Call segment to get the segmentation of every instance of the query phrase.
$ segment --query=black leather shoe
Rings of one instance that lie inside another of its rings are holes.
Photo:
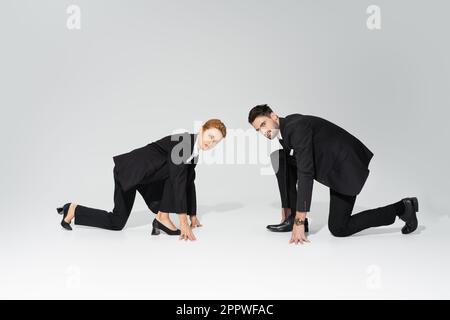
[[[273,232],[288,232],[292,231],[293,228],[295,215],[290,214],[281,224],[271,225],[267,225],[267,229]],[[305,232],[309,232],[309,227],[308,220],[309,219],[305,218],[305,225],[304,223],[305,228]]]
[[[58,213],[59,214],[63,215],[63,218],[61,222],[61,225],[64,229],[69,230],[71,231],[72,229],[71,225],[64,220],[67,215],[69,208],[69,207],[71,203],[66,203],[63,207],[59,207],[56,209]]]
[[[417,213],[419,208],[418,204],[418,200],[415,196],[410,198],[405,198],[401,200],[403,201],[405,208],[403,214],[399,215],[398,214],[399,218],[405,222],[405,226],[401,229],[402,234],[407,234],[411,233],[417,229],[418,225],[418,221],[416,213]]]
[[[166,234],[171,235],[180,235],[181,233],[182,232],[178,229],[176,230],[175,231],[170,229],[164,225],[155,218],[153,221],[152,225],[153,225],[152,233],[150,234],[155,235],[159,235],[161,230],[165,232]]]

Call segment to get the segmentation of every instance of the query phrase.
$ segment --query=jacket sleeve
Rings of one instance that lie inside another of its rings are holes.
[[[196,194],[195,181],[194,183],[195,177],[195,170],[191,170],[188,175],[187,188],[187,195],[188,215],[192,215],[190,216],[196,215],[197,211]]]
[[[313,187],[314,176],[315,170],[314,166],[313,145],[313,132],[311,126],[307,123],[301,125],[297,125],[291,134],[290,141],[295,153],[295,155],[297,166],[297,195],[296,210],[302,212],[306,212],[310,211]]]
[[[186,193],[187,181],[188,165],[184,163],[176,164],[172,161],[170,154],[168,161],[169,171],[169,178],[171,183],[173,187],[173,196],[174,204],[173,202],[174,213],[187,213],[187,195]]]
[[[172,205],[174,213],[187,213],[188,208],[187,201],[188,170],[189,166],[186,162],[190,155],[190,134],[182,134],[172,136],[172,145],[170,153],[169,151],[167,160],[169,171],[169,179],[172,186],[174,203]]]

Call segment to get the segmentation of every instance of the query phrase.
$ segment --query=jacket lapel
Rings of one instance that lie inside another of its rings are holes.
[[[284,149],[289,150],[289,149],[286,138],[287,138],[286,127],[286,119],[283,117],[279,117],[279,129],[283,138],[279,140]]]
[[[284,139],[280,140],[280,144],[284,147],[282,148],[287,151],[289,155],[293,156],[294,155],[294,151],[288,139],[287,124],[287,120],[283,117],[279,117],[279,129],[283,138]]]

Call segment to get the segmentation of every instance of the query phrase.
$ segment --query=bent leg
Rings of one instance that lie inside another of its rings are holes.
[[[330,231],[334,236],[341,237],[346,237],[368,228],[394,224],[396,215],[395,207],[393,204],[363,211],[356,214],[352,215],[354,204],[356,200],[356,196],[343,195],[330,188],[330,207],[328,225]]]
[[[153,213],[157,214],[159,210],[161,200],[163,195],[164,185],[165,180],[155,181],[150,183],[138,185],[137,190],[141,195],[145,201],[148,207]]]
[[[172,213],[182,213],[179,208],[175,206],[176,200],[181,196],[175,194],[175,189],[172,183],[171,179],[165,179],[159,209],[160,211]],[[188,215],[196,215],[196,192],[194,183],[195,175],[194,169],[190,168],[187,176],[186,187],[184,191],[186,198],[186,210]]]
[[[131,212],[135,197],[136,191],[134,188],[127,191],[123,191],[114,173],[115,186],[114,195],[114,209],[110,212],[103,210],[86,207],[78,204],[75,209],[75,224],[88,226],[112,230],[122,230],[126,223]]]
[[[295,177],[291,177],[292,173],[292,169],[289,168],[287,158],[289,157],[283,149],[278,149],[270,154],[272,166],[276,176],[281,202],[282,208],[292,208],[292,195],[296,196],[295,189],[295,181],[294,184],[294,192],[291,190],[293,185],[292,182],[296,180],[296,171],[295,173]]]
[[[296,212],[297,200],[297,168],[296,161],[295,157],[288,155],[287,156],[286,164],[287,172],[287,183],[286,181],[288,200],[288,208],[290,208],[290,212],[294,214],[294,216]]]
[[[195,174],[194,169],[190,169],[188,173],[186,193],[187,193],[187,214],[191,216],[196,215],[197,211],[196,192],[195,184],[194,182],[195,178]]]
[[[160,211],[165,212],[171,212],[172,208],[170,204],[172,200],[173,187],[169,181],[161,180],[150,184],[140,185],[137,187],[137,191],[141,194],[145,201],[148,207],[152,212],[156,214]],[[196,191],[194,181],[188,178],[186,191],[187,199],[187,215],[196,215]],[[164,203],[162,208],[161,203],[164,197]]]

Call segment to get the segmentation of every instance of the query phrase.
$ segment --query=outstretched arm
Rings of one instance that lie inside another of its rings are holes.
[[[312,195],[314,175],[315,170],[314,166],[313,145],[313,133],[312,129],[308,123],[301,124],[303,125],[298,125],[290,135],[290,140],[295,153],[297,168],[297,199],[296,208],[297,212],[306,212],[310,211],[310,207]]]
[[[294,150],[297,164],[297,194],[296,213],[294,225],[290,242],[295,244],[309,242],[305,233],[305,228],[304,223],[307,213],[310,209],[313,188],[314,174],[315,168],[314,168],[313,145],[313,132],[308,122],[297,127],[291,134],[291,140],[290,140]]]
[[[189,225],[187,217],[187,189],[186,191],[188,165],[184,163],[175,164],[170,157],[168,160],[169,168],[169,178],[173,187],[174,212],[178,214],[179,221],[181,234],[179,239],[190,240],[196,240],[195,236],[192,231]]]

